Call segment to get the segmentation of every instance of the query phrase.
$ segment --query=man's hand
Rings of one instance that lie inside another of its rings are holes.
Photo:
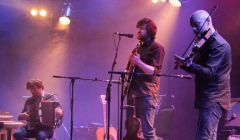
[[[137,65],[141,62],[140,55],[138,54],[133,54],[130,56],[130,60],[132,64]]]
[[[56,107],[58,108],[55,108],[55,114],[57,118],[61,118],[63,115],[63,111],[60,107]]]
[[[27,120],[29,118],[29,114],[26,113],[28,112],[23,112],[25,113],[20,113],[19,118],[17,119],[22,120]]]
[[[177,55],[174,56],[175,60],[175,64],[179,66],[180,66],[184,65],[185,61],[185,59]]]
[[[191,60],[187,60],[184,58],[177,55],[175,55],[175,62],[176,66],[179,66],[190,67],[192,63]]]

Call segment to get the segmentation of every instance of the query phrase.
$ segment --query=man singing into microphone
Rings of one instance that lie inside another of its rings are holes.
[[[230,89],[230,74],[232,65],[231,56],[231,50],[230,46],[226,40],[221,36],[218,33],[213,27],[212,22],[210,15],[206,11],[202,10],[198,10],[193,13],[190,19],[190,23],[195,34],[199,37],[203,36],[207,33],[210,33],[210,36],[203,45],[204,46],[200,47],[192,61],[182,61],[176,57],[177,63],[187,72],[195,74],[195,106],[199,111],[199,116],[197,132],[196,140],[216,140],[216,134],[218,126],[219,121],[222,116],[230,107],[230,100],[231,96]]]
[[[128,104],[135,106],[136,117],[140,119],[142,132],[145,140],[156,140],[157,138],[154,127],[154,121],[157,107],[159,103],[160,77],[152,76],[150,75],[159,74],[162,68],[163,61],[165,53],[163,47],[159,44],[155,42],[155,37],[157,30],[155,23],[151,19],[147,18],[143,18],[138,21],[136,26],[137,28],[137,38],[140,42],[137,48],[135,48],[129,58],[129,62],[135,67],[134,73],[140,73],[151,74],[149,75],[134,75],[130,84],[129,92],[127,94],[128,99],[127,100]]]

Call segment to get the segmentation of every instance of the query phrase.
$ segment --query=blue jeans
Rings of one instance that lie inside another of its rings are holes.
[[[42,129],[34,130],[28,130],[24,127],[20,127],[22,128],[17,129],[13,135],[16,140],[25,140],[25,138],[36,138],[36,140],[45,140],[47,138],[51,137],[53,134],[53,130],[51,129],[46,128]]]
[[[218,124],[223,112],[223,108],[221,107],[219,103],[217,103],[207,108],[200,108],[199,111],[199,117],[197,131],[196,140],[216,140],[217,134],[217,132]]]
[[[137,119],[138,117],[141,121],[143,135],[145,140],[157,140],[157,138],[154,127],[154,122],[155,118],[159,103],[159,99],[158,98],[148,97],[142,97],[140,98],[135,98],[136,115]]]

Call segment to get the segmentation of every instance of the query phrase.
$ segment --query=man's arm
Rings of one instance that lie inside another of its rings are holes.
[[[27,120],[29,118],[29,114],[27,112],[27,104],[29,99],[25,101],[23,110],[22,111],[19,115],[18,118],[18,120]]]
[[[55,114],[56,118],[61,119],[62,119],[64,114],[63,111],[63,110],[60,103],[57,101],[57,97],[53,94],[49,94],[51,95],[51,99],[52,101],[56,101],[57,103],[57,105],[55,109]]]
[[[153,53],[152,62],[151,60],[151,65],[147,64],[140,59],[140,55],[139,54],[135,55],[131,55],[130,57],[131,63],[132,63],[140,68],[144,73],[149,74],[155,74],[160,73],[164,57],[165,53],[163,48],[159,47],[160,48],[155,49]]]
[[[152,66],[145,63],[140,59],[140,55],[138,54],[136,55],[132,55],[131,58],[131,62],[135,65],[137,65],[140,69],[144,71],[144,73],[149,74],[154,74],[155,68]]]
[[[211,79],[215,77],[217,73],[218,68],[223,64],[222,62],[226,53],[230,50],[226,49],[230,47],[225,45],[228,45],[226,44],[222,45],[220,45],[213,49],[212,49],[208,55],[208,59],[206,63],[207,64],[203,66],[195,63],[193,63],[190,65],[188,66],[184,65],[183,64],[181,68],[190,73],[193,73],[197,75],[201,75],[201,77],[207,79]]]

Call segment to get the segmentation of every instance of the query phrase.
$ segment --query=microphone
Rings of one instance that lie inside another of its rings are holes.
[[[124,36],[129,38],[133,38],[133,34],[125,33],[115,32],[114,34],[121,36]]]

